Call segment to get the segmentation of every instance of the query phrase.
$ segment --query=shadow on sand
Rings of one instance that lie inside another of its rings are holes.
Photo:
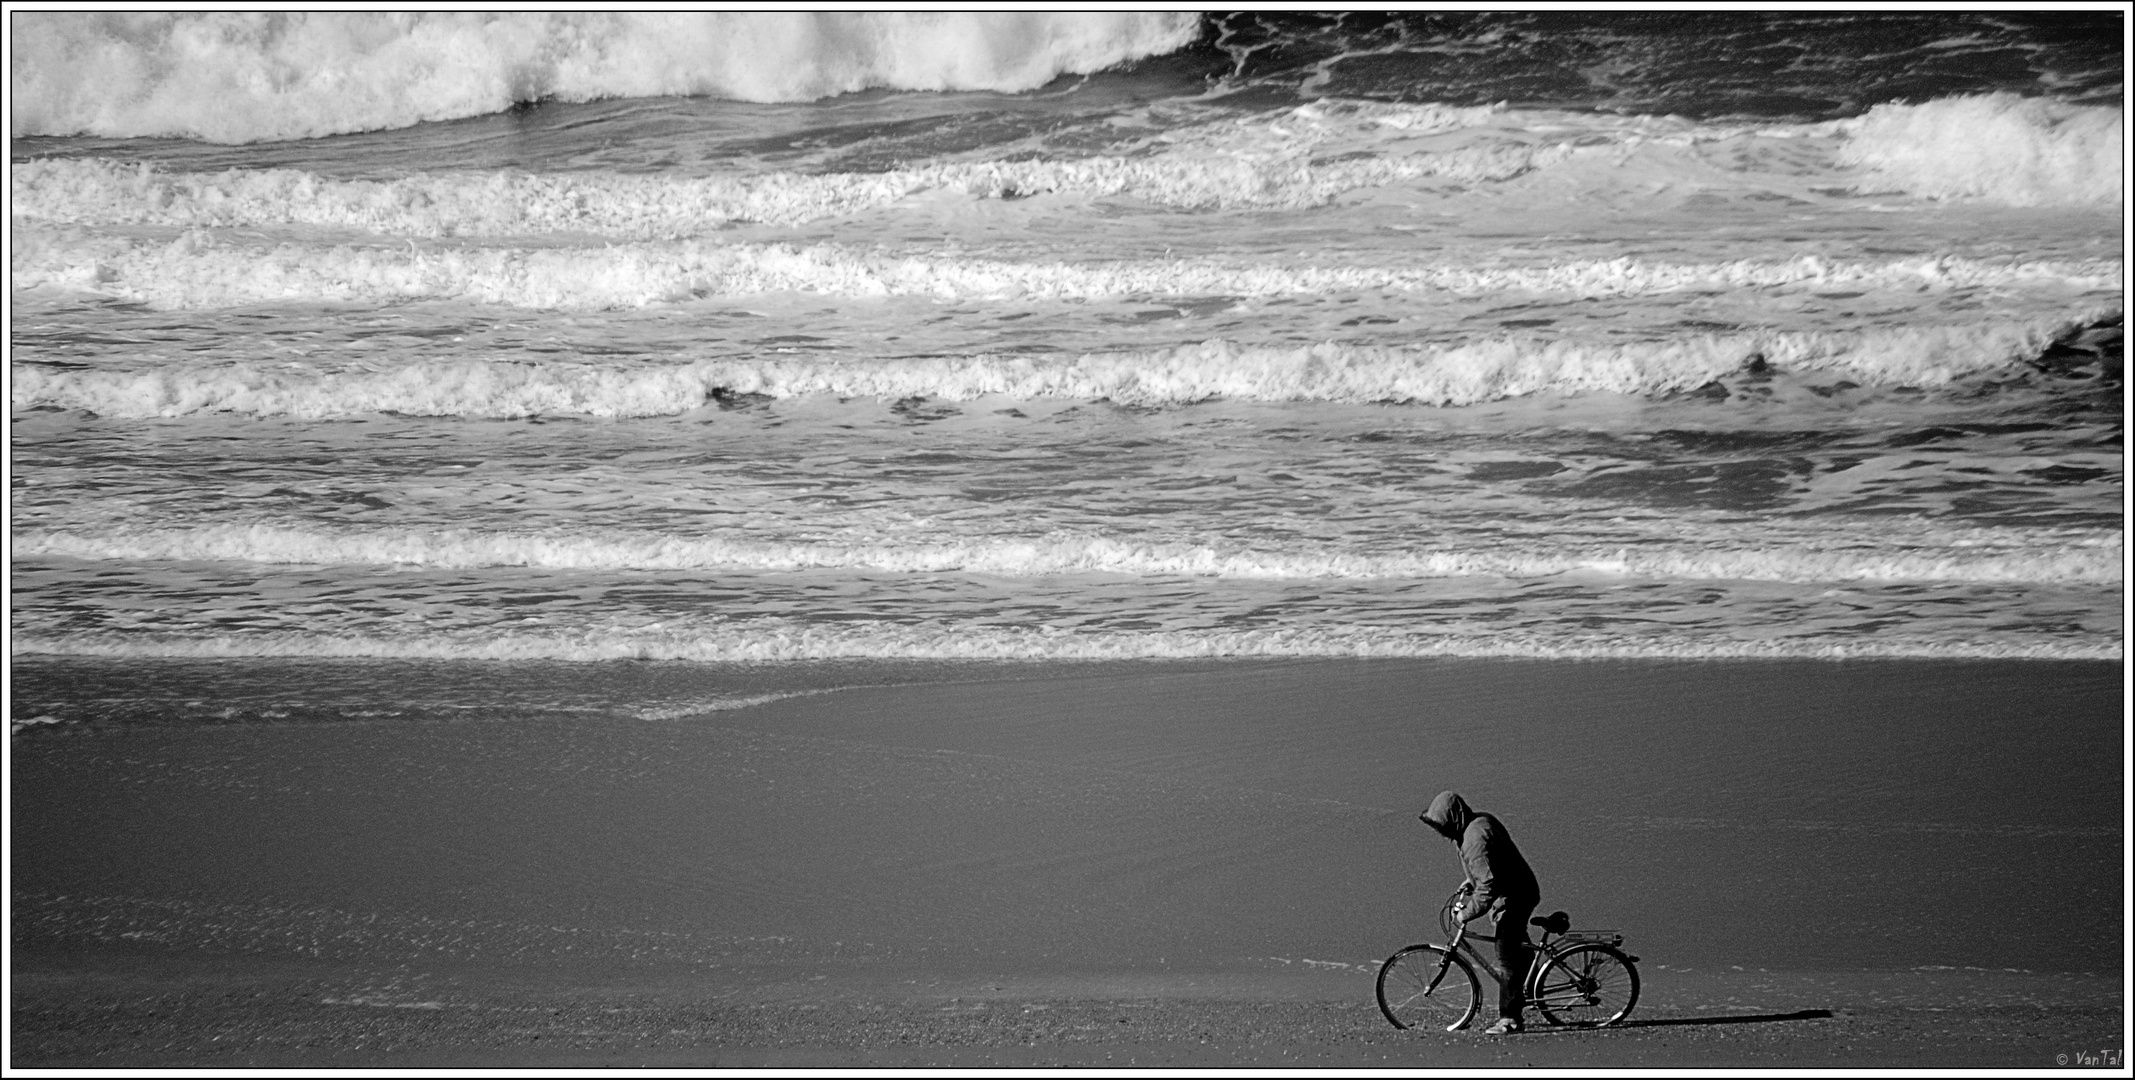
[[[1828,1009],[1812,1009],[1785,1013],[1778,1013],[1640,1020],[1628,1019],[1612,1026],[1620,1028],[1673,1026],[1716,1025],[1781,1022],[1832,1018],[1834,1014]]]

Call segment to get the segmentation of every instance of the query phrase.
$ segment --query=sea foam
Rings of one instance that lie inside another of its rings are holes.
[[[1702,334],[1647,341],[1530,336],[1486,337],[1440,345],[1358,346],[1331,342],[1305,347],[1252,345],[1220,340],[1155,350],[1080,354],[927,356],[858,360],[798,355],[661,364],[479,359],[412,361],[384,368],[249,362],[118,370],[19,362],[11,367],[13,408],[80,409],[111,417],[164,417],[214,412],[319,419],[380,413],[501,418],[550,414],[619,417],[674,415],[704,407],[725,395],[972,399],[990,395],[1027,399],[1110,400],[1124,404],[1166,406],[1217,399],[1463,405],[1542,393],[1651,395],[1691,389],[1739,370],[1752,355],[1781,370],[1833,372],[1868,386],[1934,386],[2037,356],[2073,329],[2120,315],[2116,305],[2053,323],[2005,322],[1841,331]]]
[[[1839,540],[1822,547],[1655,544],[1624,546],[1502,544],[1491,547],[1349,552],[1323,544],[1294,548],[1152,543],[1106,536],[1059,533],[1027,538],[984,536],[925,542],[788,542],[606,531],[529,533],[397,527],[356,529],[261,523],[172,528],[115,526],[93,532],[20,528],[13,535],[15,556],[129,561],[237,561],[270,564],[386,565],[452,569],[504,566],[552,569],[786,572],[827,569],[908,574],[958,572],[1014,577],[1084,574],[1260,580],[1365,580],[1476,577],[1530,578],[1577,574],[1656,580],[1732,580],[1795,582],[1971,582],[2106,583],[2122,581],[2124,549],[2117,534],[2053,529],[1978,531],[1906,536],[1871,547]]]
[[[1821,659],[1891,658],[2120,660],[2124,651],[2120,641],[2014,635],[1981,639],[1920,637],[1889,633],[1843,637],[1740,637],[1712,634],[1656,634],[1650,637],[1570,631],[1560,634],[1466,633],[1427,628],[1329,627],[1302,629],[1077,632],[1035,628],[957,626],[835,625],[764,619],[730,623],[554,632],[415,633],[380,636],[279,632],[205,637],[87,632],[71,634],[18,633],[11,638],[12,654],[110,657],[346,657],[469,660],[780,662],[851,658],[1044,661],[1242,657],[1504,657],[1570,659],[1666,658]]]
[[[272,303],[459,301],[543,309],[616,309],[695,299],[792,292],[860,298],[901,297],[1078,301],[1126,297],[1277,297],[1377,291],[1446,292],[1468,296],[1526,293],[1586,298],[1645,295],[1695,289],[1835,288],[1904,290],[2046,287],[2077,291],[2120,291],[2125,267],[2120,259],[2001,261],[1937,255],[1874,261],[1805,256],[1777,260],[1680,263],[1624,257],[1505,267],[1414,259],[1395,266],[1299,265],[1295,261],[1193,258],[1053,262],[1009,260],[936,253],[894,253],[829,244],[749,244],[679,241],[590,247],[280,243],[263,247],[195,229],[166,240],[17,225],[10,277],[16,289],[52,288],[97,294],[169,310],[201,310]]]
[[[1085,73],[1183,47],[1200,32],[1195,15],[1130,12],[926,12],[892,13],[766,12],[503,13],[499,12],[234,12],[190,13],[18,13],[14,20],[11,131],[15,135],[181,136],[233,144],[397,127],[501,111],[518,102],[700,94],[762,103],[802,101],[869,88],[1018,91],[1036,88],[1065,73]]]
[[[1566,159],[1575,151],[1566,143],[1507,142],[1316,163],[1297,155],[1263,159],[1211,153],[938,163],[878,172],[805,174],[792,172],[684,177],[612,173],[536,174],[513,172],[426,173],[389,180],[339,180],[291,169],[229,170],[219,173],[168,173],[91,158],[26,161],[12,169],[13,215],[56,223],[225,227],[304,225],[404,236],[507,236],[560,233],[650,240],[698,236],[737,222],[789,226],[891,206],[914,195],[943,189],[975,198],[1020,198],[1044,193],[1086,199],[1127,197],[1174,209],[1298,209],[1322,205],[1347,191],[1417,180],[1468,182],[1509,179]]]

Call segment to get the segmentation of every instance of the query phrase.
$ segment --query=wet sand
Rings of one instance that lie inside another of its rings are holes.
[[[620,722],[355,723],[92,732],[15,740],[13,1064],[1123,1064],[1104,1055],[1168,1055],[1156,1064],[2024,1064],[2066,1042],[2119,1045],[2124,978],[2121,670],[2112,663],[1306,662],[989,669],[984,680],[847,690],[688,719]],[[1397,946],[1428,937],[1427,911],[1460,880],[1453,851],[1413,817],[1444,786],[1503,816],[1542,877],[1546,906],[1625,933],[1648,987],[1635,1019],[1671,1022],[1517,1041],[1392,1032],[1371,1006],[1371,970]],[[2052,917],[2011,918],[2012,903],[2035,903]]]

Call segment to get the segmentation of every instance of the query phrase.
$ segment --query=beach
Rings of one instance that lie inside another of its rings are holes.
[[[2122,1040],[2126,963],[2125,16],[2123,11],[752,12],[16,12],[10,17],[9,876],[11,1066],[1016,1065],[2054,1066]],[[1374,1002],[1381,962],[1428,939],[1463,866],[1417,815],[1443,790],[1502,820],[1575,930],[1621,934],[1644,990],[1620,1028],[1497,1038],[1395,1030]]]
[[[696,1063],[1098,1063],[1101,1053],[1205,1064],[1432,1062],[1642,1063],[2019,1064],[2061,1042],[2120,1038],[2120,680],[2113,664],[1294,661],[1195,664],[980,666],[953,680],[847,689],[671,721],[258,724],[180,730],[116,729],[17,738],[14,774],[17,1064]],[[1538,1038],[1541,1048],[1391,1030],[1370,996],[1377,962],[1403,944],[1436,937],[1430,912],[1461,878],[1454,852],[1413,819],[1433,792],[1454,785],[1505,819],[1574,928],[1620,929],[1645,981],[1635,1029]]]
[[[1537,1028],[1516,1039],[1395,1031],[1356,997],[1355,981],[1303,990],[1272,986],[1212,998],[1124,986],[992,983],[938,985],[899,994],[777,986],[756,997],[694,992],[619,992],[607,987],[519,989],[247,975],[162,981],[135,973],[122,979],[18,977],[36,1002],[16,1011],[19,1067],[500,1068],[1257,1068],[1994,1068],[2104,1065],[2124,1032],[2117,993],[2100,994],[2099,981],[1999,975],[1961,981],[1946,977],[1739,977],[1703,987],[1677,986],[1638,1017],[1603,1031]]]

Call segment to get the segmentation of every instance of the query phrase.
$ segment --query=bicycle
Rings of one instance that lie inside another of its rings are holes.
[[[1614,931],[1571,932],[1569,915],[1561,911],[1528,920],[1544,932],[1529,966],[1526,1003],[1552,1025],[1597,1028],[1617,1023],[1631,1012],[1639,996],[1638,958],[1621,951],[1622,935]],[[1383,1014],[1398,1030],[1442,1023],[1444,1030],[1458,1031],[1474,1019],[1480,1007],[1479,985],[1470,957],[1502,983],[1503,973],[1472,944],[1458,913],[1473,887],[1472,881],[1455,892],[1440,913],[1441,928],[1449,934],[1446,945],[1418,944],[1405,947],[1384,961],[1377,979],[1377,999]]]

